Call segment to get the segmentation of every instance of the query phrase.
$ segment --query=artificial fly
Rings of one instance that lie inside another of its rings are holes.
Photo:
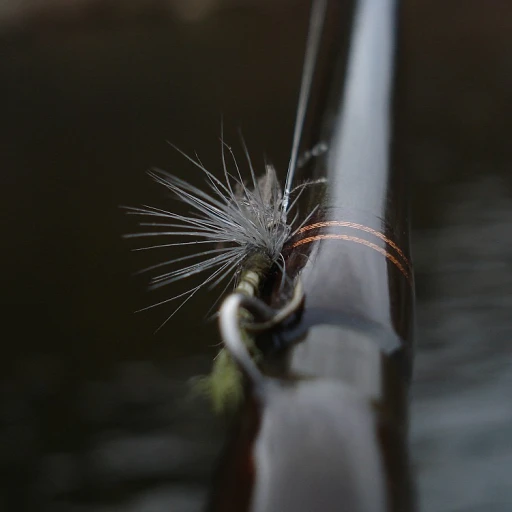
[[[283,247],[304,225],[314,213],[314,208],[297,227],[298,213],[291,218],[291,213],[307,183],[294,188],[292,184],[297,163],[300,142],[326,8],[326,0],[313,1],[290,160],[284,190],[280,186],[274,167],[267,164],[264,175],[257,177],[243,138],[242,143],[250,173],[249,185],[244,179],[232,149],[224,142],[221,128],[221,150],[223,178],[219,179],[204,166],[199,159],[192,158],[174,146],[182,155],[196,166],[204,175],[208,191],[203,190],[173,175],[161,170],[153,170],[148,173],[155,181],[169,190],[175,198],[189,206],[191,210],[188,215],[181,215],[164,209],[148,206],[126,208],[129,214],[141,216],[148,220],[140,223],[147,231],[126,236],[147,238],[160,237],[170,238],[171,242],[145,246],[134,250],[146,250],[189,246],[206,248],[204,250],[156,264],[142,271],[153,271],[174,265],[178,268],[160,273],[150,280],[150,289],[156,289],[198,274],[209,273],[200,283],[186,291],[142,309],[141,311],[182,299],[179,305],[158,328],[162,328],[182,306],[204,287],[213,288],[228,279],[227,288],[234,280],[238,284],[246,271],[251,270],[253,275],[263,276],[275,266],[286,280],[286,272]],[[231,157],[226,160],[226,148]]]
[[[273,167],[267,164],[265,176],[257,179],[250,159],[246,150],[251,176],[251,186],[246,185],[234,156],[235,174],[228,172],[225,156],[225,144],[222,142],[222,155],[224,180],[218,179],[199,162],[185,155],[192,162],[203,172],[206,178],[209,193],[175,176],[160,170],[155,170],[148,172],[154,180],[168,189],[176,199],[188,205],[193,211],[188,215],[181,215],[154,207],[127,208],[129,214],[150,218],[154,222],[141,222],[140,226],[153,228],[149,231],[126,236],[131,237],[190,237],[194,240],[150,245],[134,250],[145,250],[190,245],[195,247],[206,246],[205,250],[157,264],[143,271],[151,271],[174,264],[179,264],[192,259],[197,261],[158,275],[151,279],[150,289],[156,289],[197,274],[209,272],[208,276],[198,285],[183,293],[148,307],[153,307],[183,298],[180,304],[166,320],[162,326],[190,299],[202,288],[208,285],[211,289],[230,276],[228,284],[238,277],[243,269],[250,267],[261,273],[267,272],[275,264],[284,277],[286,273],[282,250],[287,241],[303,226],[305,221],[294,228],[297,215],[289,222],[282,191]],[[304,187],[303,186],[289,206],[293,208]]]

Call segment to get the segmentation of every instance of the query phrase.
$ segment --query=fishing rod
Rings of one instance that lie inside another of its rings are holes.
[[[246,378],[246,398],[213,484],[209,510],[213,512],[354,511],[414,511],[414,503],[407,448],[407,393],[412,363],[414,281],[410,255],[407,180],[404,170],[396,165],[392,152],[393,82],[397,8],[393,0],[360,0],[355,3],[349,39],[343,39],[343,20],[347,18],[338,2],[320,2],[314,2],[308,49],[320,32],[322,37],[307,86],[312,98],[301,92],[303,129],[294,138],[294,148],[324,148],[303,164],[302,175],[308,176],[311,183],[325,182],[322,194],[316,185],[306,186],[302,199],[309,213],[297,229],[289,233],[281,253],[283,262],[273,276],[262,281],[258,271],[251,285],[228,296],[220,308],[220,327],[225,347]],[[260,353],[256,359],[247,338],[253,336]],[[284,197],[292,186],[289,173]],[[299,157],[290,166],[292,173],[298,166]]]
[[[192,212],[185,215],[150,206],[127,209],[130,214],[142,217],[143,232],[128,236],[153,241],[137,250],[170,250],[186,246],[194,252],[150,266],[152,289],[164,287],[193,276],[206,275],[199,284],[149,307],[178,303],[161,327],[202,288],[235,283],[237,288],[224,299],[219,310],[219,326],[223,343],[211,376],[202,383],[221,406],[244,393],[237,424],[216,477],[209,505],[211,511],[296,512],[347,510],[355,511],[414,510],[407,453],[407,391],[411,373],[414,284],[409,249],[409,226],[406,177],[403,168],[395,165],[391,130],[396,6],[394,0],[358,0],[350,16],[347,4],[335,1],[313,0],[290,163],[284,190],[280,187],[275,170],[270,164],[259,178],[242,138],[249,179],[245,180],[239,162],[221,134],[220,142],[223,176],[219,179],[198,160],[179,150],[205,176],[206,191],[164,171],[154,170],[149,174]]]

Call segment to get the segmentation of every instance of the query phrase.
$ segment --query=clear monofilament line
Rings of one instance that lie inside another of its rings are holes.
[[[320,45],[322,31],[326,13],[327,4],[327,0],[313,0],[313,2],[306,45],[306,49],[301,80],[301,84],[298,103],[290,158],[284,190],[282,205],[282,214],[284,219],[286,219],[293,181],[296,168],[302,133],[306,115],[307,106],[309,99],[315,67]]]

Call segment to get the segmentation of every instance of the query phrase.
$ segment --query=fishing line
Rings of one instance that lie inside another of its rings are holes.
[[[318,54],[323,26],[326,12],[327,0],[313,0],[307,39],[305,56],[301,81],[301,85],[295,123],[291,153],[284,191],[283,204],[283,215],[286,215],[288,211],[288,205],[292,187],[293,180],[297,164],[300,142],[306,114],[316,62]]]

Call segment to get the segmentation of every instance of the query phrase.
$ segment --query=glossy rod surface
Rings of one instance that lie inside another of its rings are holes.
[[[413,276],[409,253],[407,191],[405,173],[393,165],[391,127],[396,6],[394,0],[359,0],[355,6],[347,58],[340,3],[331,1],[323,35],[323,48],[317,64],[307,126],[301,145],[306,152],[319,147],[327,149],[304,165],[306,176],[327,178],[323,198],[315,185],[308,188],[310,206],[322,197],[320,209],[289,244],[286,263],[289,274],[301,276],[307,298],[301,320],[279,334],[281,350],[266,357],[264,367],[274,384],[262,401],[249,396],[215,482],[211,511],[296,512],[348,510],[353,512],[408,511],[414,510],[407,454],[407,390],[411,367],[413,311]],[[279,281],[270,297],[279,298]]]
[[[307,264],[300,271],[306,289],[308,311],[323,310],[325,314],[343,312],[368,321],[389,331],[389,337],[397,336],[395,342],[408,344],[411,338],[413,276],[410,261],[408,203],[407,185],[403,170],[395,167],[390,155],[391,142],[392,88],[395,23],[395,8],[393,0],[367,0],[358,3],[346,72],[338,67],[333,75],[320,77],[319,90],[329,98],[319,125],[319,140],[310,143],[321,143],[329,149],[314,162],[316,174],[327,177],[327,189],[321,216],[304,229],[292,245],[300,250],[291,255],[290,266],[303,266],[307,255]]]

